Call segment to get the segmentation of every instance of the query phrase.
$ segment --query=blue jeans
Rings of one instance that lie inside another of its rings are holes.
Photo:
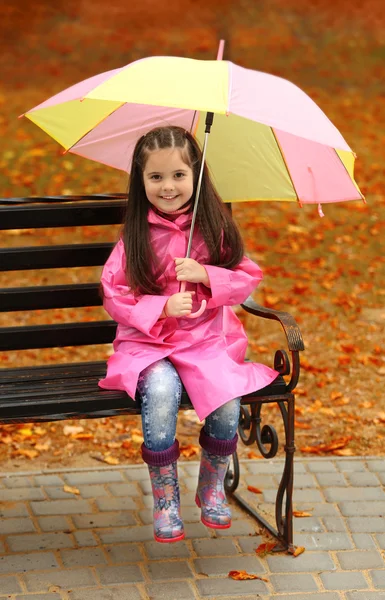
[[[155,452],[169,449],[175,440],[178,411],[181,399],[182,384],[176,369],[167,358],[154,363],[142,371],[139,377],[137,388],[141,399],[141,412],[144,443],[147,448]],[[222,440],[233,440],[237,430],[240,410],[240,397],[228,402],[211,413],[205,420],[204,430],[207,435]]]

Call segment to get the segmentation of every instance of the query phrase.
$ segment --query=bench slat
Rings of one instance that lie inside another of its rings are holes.
[[[73,267],[102,266],[106,261],[114,245],[113,243],[99,243],[95,244],[82,244],[47,246],[36,247],[0,248],[0,271],[5,271],[30,270]]]
[[[68,227],[88,225],[106,225],[122,223],[124,210],[126,204],[124,200],[112,200],[95,202],[91,201],[86,202],[82,201],[69,202],[68,204],[52,204],[47,205],[41,204],[33,205],[11,206],[0,207],[0,230],[40,228],[53,227]]]
[[[98,306],[102,305],[102,300],[99,293],[99,284],[86,284],[32,287],[18,288],[0,289],[0,312],[6,312],[43,309],[68,308],[77,307]]]
[[[59,377],[68,379],[73,378],[77,378],[80,376],[93,376],[102,378],[106,372],[106,361],[96,361],[94,362],[72,363],[55,364],[51,365],[0,369],[0,386],[12,382],[17,384],[28,381],[30,382],[43,380],[47,382],[53,381]]]
[[[72,346],[82,346],[87,345],[111,343],[114,339],[117,325],[114,321],[93,321],[95,322],[77,323],[72,323],[56,325],[48,325],[0,328],[0,351],[31,349],[50,348]]]

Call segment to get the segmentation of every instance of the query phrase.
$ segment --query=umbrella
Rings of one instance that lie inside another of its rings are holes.
[[[218,60],[207,61],[178,57],[156,56],[136,61],[123,67],[94,76],[68,88],[28,111],[24,115],[60,143],[65,150],[113,167],[129,172],[133,150],[139,137],[155,127],[165,125],[178,125],[192,132],[203,145],[203,156],[207,161],[220,196],[226,202],[265,200],[280,200],[317,204],[322,217],[322,203],[364,199],[353,177],[355,155],[337,129],[309,96],[288,80],[263,72],[247,69],[228,61]],[[214,112],[215,122],[208,149],[207,140]],[[197,202],[193,217],[192,230],[195,220]],[[223,49],[223,43],[218,54],[219,59]],[[187,256],[191,246],[192,231]]]

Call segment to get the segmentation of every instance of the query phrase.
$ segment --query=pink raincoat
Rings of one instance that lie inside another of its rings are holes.
[[[192,214],[181,214],[172,222],[150,209],[148,215],[150,227],[151,244],[160,262],[160,275],[158,282],[165,286],[162,295],[147,295],[135,296],[127,286],[125,271],[125,254],[122,239],[117,243],[104,267],[101,280],[104,292],[104,308],[118,324],[113,354],[108,361],[106,377],[99,382],[100,388],[125,390],[130,397],[135,398],[138,377],[141,371],[154,362],[168,357],[176,368],[198,416],[202,420],[213,411],[232,399],[265,387],[277,377],[278,373],[265,365],[244,362],[247,345],[247,339],[242,325],[230,306],[244,302],[262,278],[262,272],[256,264],[245,256],[237,267],[231,270],[209,265],[209,253],[199,229],[195,228],[191,253],[191,258],[206,266],[211,288],[198,284],[187,283],[186,291],[195,290],[193,311],[198,309],[202,300],[206,299],[208,303],[205,312],[196,319],[160,317],[168,298],[179,291],[180,284],[176,279],[174,258],[185,256]]]

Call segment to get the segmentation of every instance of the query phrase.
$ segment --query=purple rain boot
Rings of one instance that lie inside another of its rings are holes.
[[[176,542],[181,540],[185,537],[183,525],[180,514],[180,498],[177,471],[177,460],[180,454],[179,449],[179,444],[176,439],[174,444],[165,451],[155,452],[150,450],[142,443],[142,454],[143,460],[147,463],[151,480],[152,490],[154,501],[153,517],[154,519],[154,538],[157,542],[166,543]]]
[[[202,428],[199,440],[202,450],[198,486],[195,500],[198,507],[201,508],[201,522],[208,527],[216,529],[225,529],[231,527],[231,511],[226,499],[224,487],[224,481],[230,460],[230,456],[235,452],[237,444],[238,437],[237,433],[232,440],[221,440],[207,436]]]

